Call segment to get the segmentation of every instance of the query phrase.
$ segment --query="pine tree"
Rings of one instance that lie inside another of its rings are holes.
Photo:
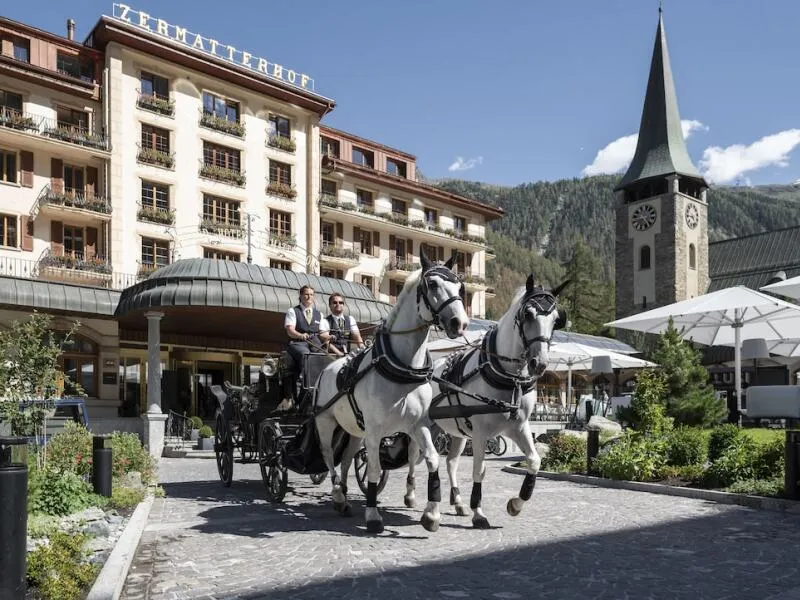
[[[561,295],[561,301],[567,308],[573,330],[582,333],[596,334],[603,330],[604,323],[612,319],[613,303],[609,305],[610,288],[600,280],[602,270],[598,259],[589,246],[581,239],[574,243],[572,258],[566,266],[565,278],[572,282]]]
[[[710,384],[708,372],[701,363],[701,353],[680,337],[671,318],[667,329],[660,337],[658,347],[652,359],[659,364],[666,378],[668,390],[666,397],[666,411],[668,416],[674,417],[677,424],[708,426],[716,425],[727,416],[727,408],[724,401],[717,398],[714,389]]]

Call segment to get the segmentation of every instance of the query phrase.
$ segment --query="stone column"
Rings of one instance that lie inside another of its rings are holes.
[[[161,404],[161,371],[160,348],[160,322],[165,314],[161,312],[154,311],[145,313],[148,323],[148,356],[147,379],[147,397],[148,411],[142,416],[144,423],[144,443],[154,458],[159,459],[163,451],[167,415],[162,413]]]

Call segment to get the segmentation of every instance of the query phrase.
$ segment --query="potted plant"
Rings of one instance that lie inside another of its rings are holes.
[[[198,441],[200,428],[203,427],[203,422],[201,418],[197,416],[192,416],[189,421],[190,423],[190,441],[194,442]]]
[[[198,436],[199,437],[198,444],[198,449],[203,450],[214,450],[214,443],[213,432],[210,426],[203,426],[199,429]]]

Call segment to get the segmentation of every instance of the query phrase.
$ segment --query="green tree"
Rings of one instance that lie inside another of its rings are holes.
[[[604,323],[612,319],[613,304],[609,304],[610,291],[608,285],[603,283],[600,278],[601,268],[599,260],[588,245],[581,240],[574,243],[572,257],[566,266],[565,278],[570,280],[570,284],[562,294],[561,300],[565,304],[574,331],[591,334],[597,334],[603,331]]]
[[[727,408],[723,400],[717,398],[714,389],[710,384],[708,372],[701,362],[701,353],[680,337],[671,319],[667,329],[660,337],[658,347],[652,358],[658,364],[666,379],[667,391],[665,399],[666,411],[668,415],[674,417],[677,423],[686,425],[711,426],[718,424],[727,414]]]

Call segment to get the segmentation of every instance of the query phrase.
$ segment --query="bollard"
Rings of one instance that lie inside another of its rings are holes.
[[[594,471],[593,466],[594,459],[598,456],[599,450],[599,430],[589,430],[587,437],[587,474],[591,475]]]
[[[594,402],[591,400],[587,400],[585,404],[585,416],[587,424],[594,415]]]
[[[787,497],[794,500],[800,500],[800,431],[791,431],[787,430],[785,433],[785,492]]]
[[[93,461],[92,480],[94,492],[99,495],[106,497],[112,497],[112,449],[104,447],[106,436],[95,435],[93,438]]]
[[[27,455],[27,439],[23,437],[0,437],[0,600],[18,600],[26,597],[27,520],[27,486],[28,478]]]

